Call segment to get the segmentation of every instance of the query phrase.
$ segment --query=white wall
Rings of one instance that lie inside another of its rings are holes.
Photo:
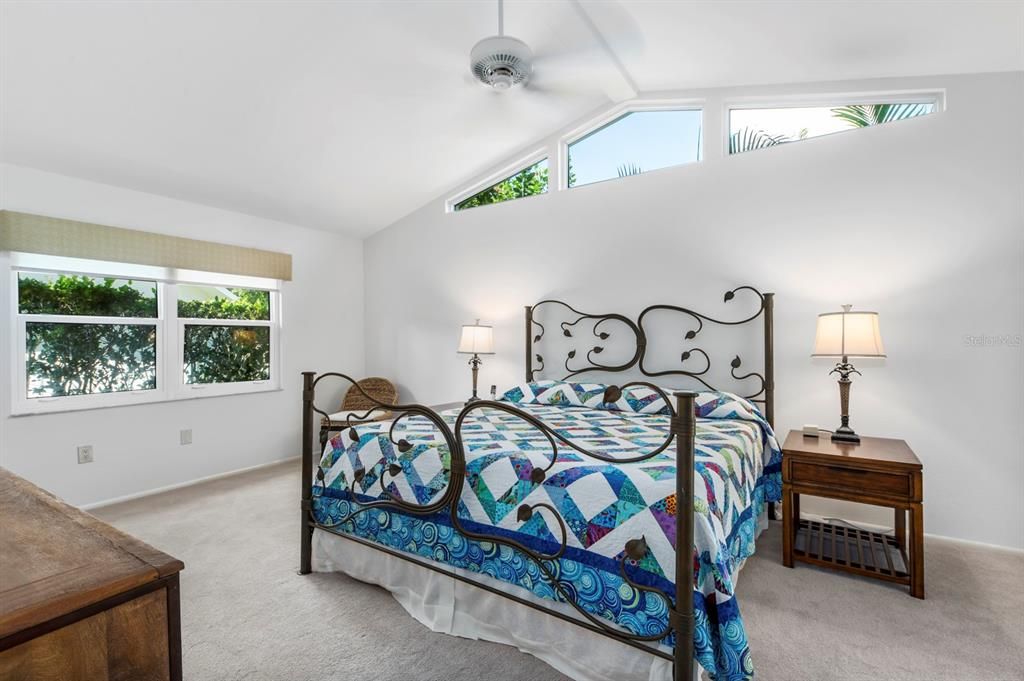
[[[816,315],[845,303],[879,311],[889,360],[862,364],[852,395],[852,425],[863,434],[905,438],[924,462],[926,532],[1024,548],[1024,365],[1021,347],[969,347],[963,340],[967,334],[1022,334],[1024,298],[1024,73],[1014,73],[683,93],[705,99],[705,162],[455,214],[443,213],[443,196],[365,241],[366,365],[368,373],[395,377],[412,396],[428,403],[465,397],[470,376],[463,357],[455,354],[459,325],[478,317],[495,322],[498,354],[485,359],[480,384],[506,386],[521,379],[523,356],[522,306],[555,295],[591,311],[637,312],[650,303],[673,302],[721,312],[721,292],[745,282],[776,293],[777,428],[782,432],[805,423],[837,426],[838,398],[829,363],[809,358]],[[947,88],[947,111],[911,121],[835,135],[735,157],[722,157],[719,119],[724,98],[747,95],[904,89]],[[807,501],[804,508],[892,526],[888,514]]]
[[[299,455],[301,370],[344,370],[360,375],[363,367],[362,298],[362,243],[355,239],[133,191],[10,165],[0,165],[0,208],[292,253],[294,278],[282,287],[282,391],[33,416],[10,417],[10,362],[0,361],[0,464],[75,504],[88,504]],[[0,315],[4,329],[0,336],[4,357],[9,357],[9,277],[0,277]],[[77,465],[76,445],[93,444],[95,463]],[[193,429],[193,445],[179,445],[179,430]],[[341,315],[336,304],[344,298],[350,310]]]

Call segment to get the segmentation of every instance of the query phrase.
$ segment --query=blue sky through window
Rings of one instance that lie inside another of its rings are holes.
[[[866,127],[854,125],[836,114],[838,109],[852,105],[835,105],[837,106],[745,108],[733,109],[728,113],[730,136],[742,136],[745,132],[761,133],[776,139],[768,146],[805,139]],[[904,103],[853,105],[863,107],[868,114],[881,107],[890,108],[889,115],[879,122],[872,121],[872,125],[935,113],[937,106],[935,102]],[[734,142],[735,148],[729,153],[739,153],[751,150],[757,145],[744,146],[741,139]]]
[[[604,127],[569,145],[569,158],[576,180],[571,186],[578,186],[619,177],[619,168],[623,166],[635,166],[644,172],[700,160],[701,110],[687,110],[683,111],[645,111],[628,113]]]

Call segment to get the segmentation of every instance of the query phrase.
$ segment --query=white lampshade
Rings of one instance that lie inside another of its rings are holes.
[[[879,326],[879,318],[877,312],[850,311],[851,306],[843,305],[845,311],[819,314],[818,318],[815,342],[812,356],[829,357],[857,356],[862,357],[885,357]]]
[[[493,333],[493,327],[480,324],[478,319],[475,324],[462,326],[462,331],[458,349],[458,353],[473,354],[494,354]]]

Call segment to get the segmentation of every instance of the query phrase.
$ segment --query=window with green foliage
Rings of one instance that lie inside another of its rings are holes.
[[[271,363],[270,293],[266,291],[236,288],[221,288],[178,285],[178,318],[186,321],[183,325],[183,379],[186,384],[228,383],[269,380]],[[267,322],[263,324],[249,323],[257,321]]]
[[[52,397],[156,389],[156,331],[154,326],[119,324],[86,324],[27,322],[26,327],[26,352],[28,368],[28,393],[30,397]]]
[[[912,102],[869,104],[853,104],[838,106],[749,108],[734,108],[729,111],[729,154],[736,154],[829,134],[914,118],[934,113],[937,109],[937,103],[933,100],[925,102]]]
[[[260,320],[270,321],[270,291],[236,288],[221,288],[209,286],[183,285],[179,283],[178,290],[178,318],[202,319]]]
[[[15,347],[24,348],[24,363],[20,363],[13,396],[15,414],[130,403],[273,388],[277,337],[276,290],[70,273],[16,270],[17,302],[14,319]],[[132,271],[114,264],[108,264],[113,273]]]
[[[154,318],[158,316],[157,287],[156,282],[57,274],[20,272],[18,276],[18,293],[19,313],[24,314],[80,315],[115,317],[135,317]]]
[[[458,211],[479,206],[504,202],[515,199],[542,194],[548,192],[548,161],[546,158],[455,204],[452,209]]]
[[[157,284],[151,281],[138,281],[72,275],[22,272],[18,276],[18,314],[29,316],[24,325],[24,343],[26,362],[25,390],[28,398],[46,398],[119,392],[155,390],[157,382],[157,327],[158,307]]]

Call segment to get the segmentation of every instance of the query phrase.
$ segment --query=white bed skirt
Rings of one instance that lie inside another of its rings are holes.
[[[452,577],[317,529],[313,537],[313,569],[317,571],[339,571],[361,581],[381,586],[389,591],[411,616],[435,632],[511,645],[542,660],[563,674],[577,681],[672,681],[672,663],[580,627],[569,625],[558,618],[467,584]],[[486,576],[454,568],[460,574],[572,616],[579,617],[570,606],[537,597],[525,589]],[[759,533],[767,526],[767,516],[763,514],[759,523]],[[694,681],[703,678],[698,664]],[[451,566],[440,566],[450,572]]]

